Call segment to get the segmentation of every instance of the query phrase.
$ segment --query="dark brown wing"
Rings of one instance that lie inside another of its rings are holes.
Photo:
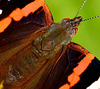
[[[3,12],[0,16],[0,51],[1,51],[14,46],[15,45],[19,43],[17,41],[20,39],[22,39],[26,37],[30,34],[33,33],[42,27],[47,26],[48,26],[53,23],[53,20],[50,12],[44,1],[45,0],[9,0],[11,1],[5,0],[7,1],[1,0],[0,3],[0,9],[4,10],[3,11]],[[2,47],[2,46],[6,46],[7,47]],[[14,45],[11,45],[12,44]]]
[[[94,82],[100,77],[100,61],[98,59],[85,49],[79,45],[74,43],[70,43],[67,48],[66,54],[67,54],[69,64],[65,71],[63,77],[62,75],[61,83],[59,85],[61,84],[62,85],[64,86],[60,87],[60,89],[85,89]]]
[[[41,27],[48,26],[52,24],[53,22],[53,20],[50,12],[44,1],[45,0],[9,0],[11,1],[5,0],[1,0],[0,3],[0,9],[4,10],[3,11],[3,12],[0,16],[0,83],[3,82],[4,89],[19,89],[31,85],[29,84],[33,75],[34,78],[36,73],[42,69],[38,69],[44,64],[37,64],[41,62],[38,62],[36,65],[36,61],[33,62],[32,59],[36,58],[36,56],[34,56],[32,45],[32,39],[33,41],[34,37],[37,37],[43,33],[41,32],[36,34],[36,31],[40,30]],[[36,79],[38,78],[37,76],[35,80],[33,77],[33,81],[34,79],[35,81],[33,85],[35,86],[36,85],[35,82],[39,80]],[[35,68],[36,66],[36,70]]]

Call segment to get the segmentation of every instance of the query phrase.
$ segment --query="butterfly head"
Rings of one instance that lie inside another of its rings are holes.
[[[61,21],[60,24],[66,28],[66,29],[69,33],[71,37],[76,34],[78,30],[78,26],[82,21],[82,17],[80,16],[78,17],[76,17],[73,19],[66,18]]]

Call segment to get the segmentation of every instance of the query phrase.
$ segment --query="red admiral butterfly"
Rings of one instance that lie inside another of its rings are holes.
[[[76,34],[78,29],[77,26],[83,21],[81,16],[77,17],[77,16],[73,19],[66,18],[62,20],[62,21],[58,23],[54,23],[52,17],[52,16],[44,0],[15,0],[5,1],[1,0],[0,3],[1,14],[0,17],[0,81],[3,86],[4,89],[59,89],[57,88],[64,89],[85,89],[100,77],[100,61],[85,49],[79,45],[72,42],[71,43],[71,38]]]

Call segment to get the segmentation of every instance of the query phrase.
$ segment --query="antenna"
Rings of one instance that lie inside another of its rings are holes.
[[[82,20],[82,22],[85,21],[93,19],[100,17],[100,15],[97,15],[99,16],[95,16],[87,19]]]
[[[84,1],[81,7],[75,17],[77,17],[77,15],[78,15],[80,11],[83,7],[87,0],[84,0]]]
[[[87,19],[82,20],[82,22],[85,21],[93,19],[100,17],[100,15],[97,15],[99,16],[95,16]],[[84,0],[84,1],[81,7],[75,17],[77,17],[77,16],[83,7],[87,0]]]

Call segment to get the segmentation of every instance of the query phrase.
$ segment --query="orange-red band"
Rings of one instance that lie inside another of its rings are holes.
[[[94,58],[94,56],[90,53],[88,53],[78,64],[78,66],[73,69],[73,73],[68,76],[68,81],[70,84],[71,85],[67,84],[69,83],[65,84],[58,89],[69,89],[73,86],[79,82],[80,78],[79,76],[85,71]]]
[[[36,0],[28,4],[24,7],[22,9],[18,8],[17,8],[11,12],[11,14],[7,17],[0,21],[0,33],[4,31],[10,24],[13,18],[15,21],[20,21],[22,18],[23,17],[25,16],[26,17],[32,12],[33,13],[39,8],[42,6],[43,6],[44,2],[44,0]]]

